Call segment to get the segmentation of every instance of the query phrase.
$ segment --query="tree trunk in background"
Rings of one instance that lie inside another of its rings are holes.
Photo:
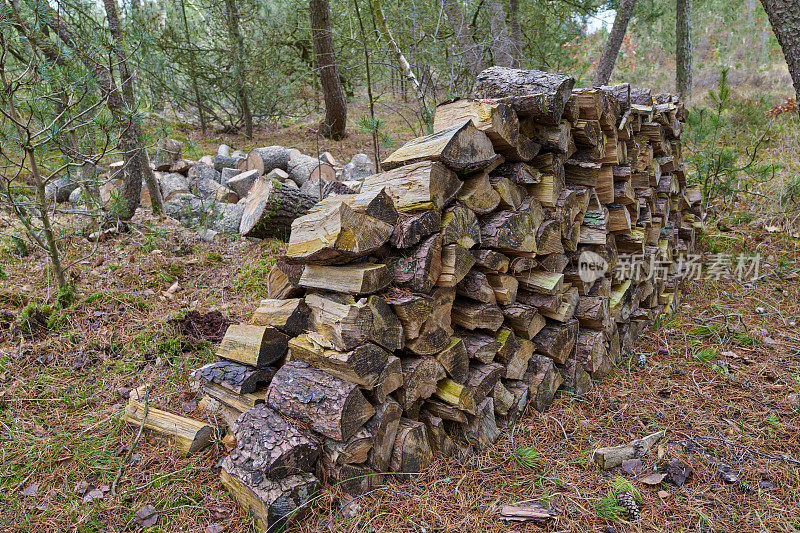
[[[634,9],[635,0],[621,0],[618,8],[612,28],[601,55],[593,81],[593,86],[597,87],[608,84],[622,43],[630,20]]]
[[[321,131],[324,136],[333,139],[339,139],[345,136],[347,110],[344,93],[339,76],[333,43],[328,0],[310,0],[310,18],[314,51],[319,71],[326,111],[326,115],[321,127]]]
[[[240,17],[235,0],[225,0],[227,24],[229,37],[233,51],[234,77],[234,81],[237,87],[237,93],[239,98],[245,124],[245,134],[247,138],[253,138],[253,122],[244,77],[244,44],[239,25]]]
[[[681,97],[686,101],[691,96],[692,86],[692,63],[693,58],[691,28],[692,4],[692,0],[676,0],[676,90]]]
[[[471,30],[464,17],[463,12],[457,2],[459,0],[443,0],[443,9],[447,17],[454,32],[456,41],[460,48],[471,74],[473,81],[481,71],[485,70],[485,65],[474,41],[471,36]]]
[[[793,83],[798,102],[800,99],[800,0],[760,0],[767,14],[774,33],[783,51]]]
[[[489,9],[489,15],[491,38],[491,48],[495,65],[503,67],[513,67],[515,62],[512,50],[511,36],[506,21],[505,13],[502,3],[498,0],[488,0],[487,5]]]
[[[205,120],[205,115],[203,109],[203,105],[197,82],[197,69],[196,67],[194,53],[189,53],[189,73],[191,80],[192,88],[195,99],[195,104],[198,109],[199,119],[202,133],[205,134],[207,128]],[[180,0],[180,6],[182,15],[185,37],[187,47],[192,42],[189,29],[185,6],[185,0]]]
[[[120,213],[120,218],[131,218],[140,202],[142,180],[146,183],[150,196],[153,213],[163,214],[165,210],[162,195],[154,173],[150,166],[149,158],[144,145],[140,119],[136,112],[137,105],[136,101],[133,76],[129,68],[116,0],[103,0],[113,44],[112,51],[116,57],[119,70],[124,107],[117,110],[116,114],[122,118],[119,124],[122,128],[121,141],[123,151],[125,155],[124,188],[123,196],[125,205]],[[111,86],[116,86],[113,76],[109,75]],[[110,111],[114,112],[110,98],[108,104]]]
[[[509,6],[508,23],[510,30],[512,48],[512,52],[514,57],[514,68],[522,68],[524,63],[523,51],[522,34],[519,16],[519,0],[509,0]]]

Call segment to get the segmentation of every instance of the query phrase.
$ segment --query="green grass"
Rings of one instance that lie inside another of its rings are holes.
[[[252,260],[241,267],[234,277],[232,283],[234,290],[239,291],[252,296],[267,297],[267,285],[266,283],[269,272],[276,260],[273,257]]]
[[[119,303],[131,305],[141,310],[145,310],[150,309],[151,304],[141,297],[124,291],[114,290],[105,290],[93,294],[86,297],[83,301],[83,305],[89,305],[95,303]]]
[[[534,469],[540,466],[542,454],[539,450],[531,446],[523,446],[525,447],[520,447],[514,450],[513,457],[514,461],[525,468]]]

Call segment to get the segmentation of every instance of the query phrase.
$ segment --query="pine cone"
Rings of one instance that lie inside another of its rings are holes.
[[[749,484],[739,479],[736,481],[735,485],[742,493],[747,494],[755,494],[756,490]]]
[[[630,492],[626,491],[622,491],[617,494],[617,498],[618,502],[626,511],[630,517],[634,520],[638,520],[640,515],[640,510],[636,501],[636,500]]]

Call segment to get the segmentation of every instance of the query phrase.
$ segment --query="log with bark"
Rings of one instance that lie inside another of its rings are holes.
[[[241,235],[245,237],[265,238],[274,237],[283,240],[288,240],[294,220],[306,214],[309,209],[316,203],[314,198],[301,192],[297,189],[268,178],[258,178],[251,187],[245,200],[245,207],[239,230]]]
[[[490,67],[479,74],[476,80],[474,91],[477,98],[496,98],[501,102],[510,104],[520,117],[534,117],[543,123],[555,125],[559,123],[566,103],[570,97],[575,81],[572,77],[534,70],[522,70],[503,67]]]

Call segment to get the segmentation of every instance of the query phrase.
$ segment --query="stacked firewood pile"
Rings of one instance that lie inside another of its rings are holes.
[[[382,483],[388,474],[404,479],[424,470],[435,456],[485,448],[530,405],[539,412],[547,409],[559,389],[579,396],[617,364],[641,330],[678,305],[679,287],[674,261],[692,250],[701,221],[699,188],[687,186],[679,139],[686,110],[676,98],[621,86],[574,90],[574,79],[556,74],[492,67],[478,76],[474,98],[446,102],[437,107],[433,135],[412,140],[382,161],[383,172],[364,179],[357,194],[331,194],[293,221],[287,249],[266,280],[272,299],[262,301],[248,324],[231,326],[217,353],[221,360],[196,371],[206,405],[220,411],[229,424],[231,453],[222,463],[222,481],[264,528],[303,514],[304,504],[321,482],[336,483],[349,495],[361,494]],[[613,275],[631,257],[631,275]]]

